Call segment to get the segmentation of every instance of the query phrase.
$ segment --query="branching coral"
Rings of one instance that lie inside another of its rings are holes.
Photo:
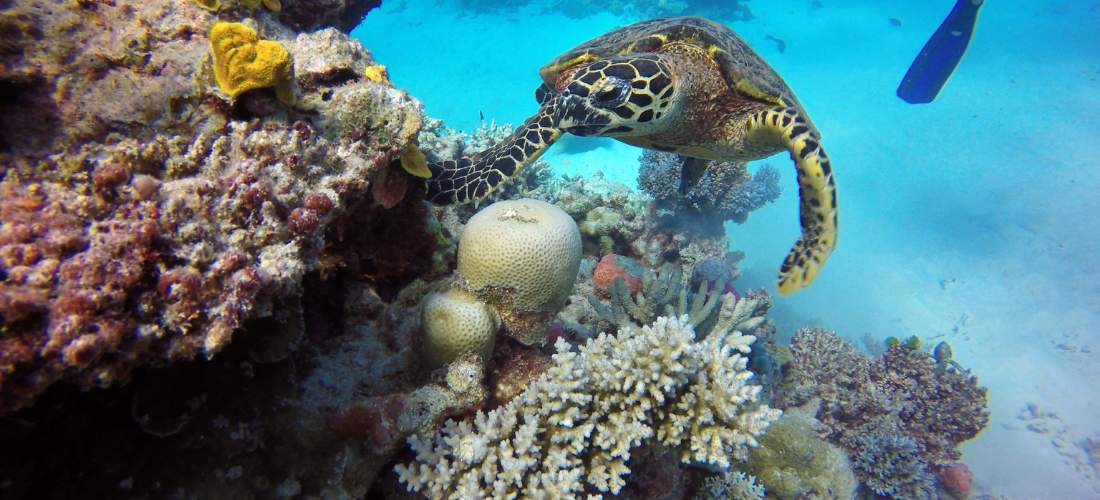
[[[778,171],[769,165],[761,166],[756,173],[750,176],[745,163],[733,162],[710,162],[700,178],[683,191],[681,181],[684,158],[676,154],[646,150],[640,158],[639,184],[642,189],[663,204],[676,211],[687,211],[720,221],[724,220],[745,221],[749,213],[778,198],[781,193]]]
[[[613,279],[609,288],[609,299],[606,304],[595,294],[588,295],[587,299],[596,315],[597,327],[611,329],[620,328],[628,324],[644,325],[661,315],[688,315],[692,323],[700,326],[700,331],[707,331],[714,326],[718,328],[729,327],[747,334],[754,334],[765,322],[765,316],[771,305],[771,299],[764,290],[751,291],[743,298],[732,292],[723,292],[726,284],[722,278],[713,283],[701,279],[695,291],[691,294],[683,278],[681,267],[668,262],[656,272],[646,270],[642,276],[639,290],[632,294],[623,276]]]
[[[448,421],[435,436],[409,438],[417,457],[414,463],[396,466],[400,479],[412,489],[436,498],[452,498],[577,495],[585,490],[585,483],[603,492],[617,493],[622,489],[632,451],[639,446],[663,446],[679,449],[683,462],[701,462],[728,468],[730,459],[743,460],[767,425],[780,414],[776,410],[754,404],[760,387],[749,385],[745,358],[734,351],[747,352],[751,338],[729,331],[715,332],[699,343],[686,319],[661,317],[652,326],[626,328],[615,337],[603,334],[572,352],[564,341],[558,342],[553,366],[509,404],[464,422]]]
[[[986,400],[986,391],[969,372],[939,367],[931,355],[905,345],[891,345],[879,359],[872,359],[856,351],[852,345],[828,331],[819,329],[803,329],[795,335],[791,346],[792,356],[780,406],[789,407],[819,399],[818,418],[827,426],[829,439],[851,450],[858,449],[859,437],[886,422],[914,441],[919,457],[932,467],[953,463],[959,458],[958,445],[975,436],[987,425],[989,417]]]
[[[765,500],[765,488],[757,483],[757,478],[739,471],[727,471],[721,474],[707,478],[693,500]]]
[[[853,456],[853,467],[862,483],[876,494],[890,498],[910,500],[921,500],[935,498],[935,482],[925,463],[920,459],[916,443],[911,438],[895,434],[869,433],[857,437],[857,451]]]

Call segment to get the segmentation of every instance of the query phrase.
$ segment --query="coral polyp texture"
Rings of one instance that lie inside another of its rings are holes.
[[[691,184],[682,192],[682,171],[685,158],[672,153],[647,150],[640,157],[639,185],[642,190],[651,195],[660,203],[671,209],[688,212],[719,221],[732,220],[739,223],[745,222],[751,212],[777,199],[782,194],[779,173],[774,167],[766,164],[758,168],[756,174],[750,174],[744,162],[711,162],[698,180]]]
[[[571,294],[578,270],[581,256],[581,239],[575,221],[559,208],[540,200],[520,199],[497,202],[481,210],[468,221],[460,238],[457,255],[457,269],[463,287],[497,308],[508,334],[527,345],[542,344],[550,321]]]
[[[771,497],[783,499],[813,498],[818,499],[849,500],[853,497],[857,483],[847,456],[842,449],[821,439],[814,430],[812,419],[798,412],[788,412],[770,426],[760,441],[759,447],[752,449],[748,461],[743,467],[757,478]]]
[[[209,35],[215,78],[219,87],[231,97],[235,98],[245,91],[261,88],[274,88],[279,99],[286,103],[293,103],[291,84],[291,63],[289,53],[282,44],[268,40],[260,40],[255,31],[241,23],[225,22],[216,22],[211,29]]]
[[[603,493],[619,494],[625,484],[629,460],[639,447],[654,446],[675,449],[684,463],[704,463],[723,468],[746,458],[756,439],[780,412],[755,402],[760,387],[747,383],[751,376],[743,356],[753,339],[728,330],[711,332],[703,341],[696,341],[694,329],[685,318],[662,317],[646,327],[628,327],[615,336],[603,334],[572,351],[564,340],[558,340],[552,366],[508,404],[465,421],[448,420],[436,434],[428,437],[412,436],[409,441],[417,456],[413,463],[395,467],[400,479],[410,489],[435,498],[466,498],[561,497],[579,495],[591,487]]]
[[[234,54],[222,69],[211,63],[209,34],[220,35],[215,16],[193,2],[64,3],[23,0],[6,7],[0,20],[6,38],[0,56],[0,83],[10,94],[0,105],[0,211],[0,319],[0,415],[25,406],[54,383],[64,379],[85,390],[128,380],[134,368],[216,355],[248,319],[271,315],[278,300],[300,294],[303,276],[324,262],[325,230],[354,203],[364,212],[380,210],[371,191],[375,180],[401,169],[392,165],[418,133],[422,120],[419,103],[402,91],[363,75],[376,61],[362,45],[334,29],[297,34],[267,14],[250,21],[250,28],[228,27],[230,46],[269,52],[261,67],[277,80],[284,77],[297,94],[293,107],[276,99],[268,89],[232,88],[233,103],[214,84],[218,72],[249,71],[249,58]],[[262,33],[272,45],[249,41],[247,29]],[[289,61],[307,61],[289,75]],[[388,211],[396,219],[413,208]],[[333,95],[355,95],[336,104]],[[355,118],[357,130],[343,122]]]
[[[785,407],[817,403],[816,416],[824,424],[830,440],[856,453],[864,448],[860,437],[887,431],[912,440],[917,457],[931,468],[954,464],[960,457],[958,445],[976,436],[988,423],[989,417],[985,388],[980,386],[976,377],[957,367],[939,366],[931,354],[919,350],[916,345],[892,344],[880,358],[871,358],[855,350],[852,345],[832,332],[820,329],[802,329],[794,336],[791,346],[792,359],[784,383],[781,405]]]
[[[484,360],[490,356],[500,324],[499,316],[493,307],[477,299],[477,297],[461,289],[452,289],[442,293],[434,293],[425,299],[422,314],[422,327],[424,331],[424,353],[430,365],[438,367],[448,363],[464,354],[477,354]]]

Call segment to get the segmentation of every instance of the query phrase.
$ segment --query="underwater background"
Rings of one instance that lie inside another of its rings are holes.
[[[1094,471],[1084,476],[1078,471],[1095,448],[1073,449],[1100,430],[1100,396],[1086,381],[1100,380],[1100,283],[1095,278],[1100,262],[1100,171],[1096,160],[1100,123],[1100,2],[996,0],[984,4],[968,53],[933,104],[909,105],[894,94],[910,63],[950,9],[954,2],[789,0],[742,2],[751,10],[753,19],[722,18],[777,70],[797,94],[821,131],[837,177],[840,224],[838,247],[814,285],[791,297],[777,299],[773,315],[781,333],[809,324],[831,328],[850,338],[918,335],[930,341],[945,340],[990,389],[991,424],[980,437],[962,447],[969,465],[989,492],[1013,498],[1081,498],[1098,496]],[[597,12],[597,2],[533,2],[518,6],[511,2],[393,2],[352,30],[389,67],[394,82],[421,97],[428,113],[459,129],[474,130],[481,118],[518,125],[534,110],[539,67],[577,43],[644,17]],[[784,153],[750,165],[769,163],[780,170],[783,196],[751,214],[744,224],[726,226],[735,249],[745,251],[739,287],[772,286],[775,268],[798,233],[794,173]],[[565,139],[545,155],[555,173],[587,175],[602,171],[606,178],[637,187],[639,149],[608,139]],[[1037,432],[1018,416],[1031,404],[1057,414],[1056,423]],[[722,8],[726,2],[690,2],[684,13],[706,15]],[[570,13],[567,4],[588,4]]]
[[[486,495],[508,467],[591,468],[587,474],[533,475],[558,487],[627,498],[1100,498],[1100,195],[1100,1],[991,0],[983,5],[968,51],[934,103],[910,105],[894,94],[903,75],[954,1],[750,0],[153,0],[146,2],[16,0],[0,3],[0,416],[0,498],[408,498]],[[839,226],[838,246],[810,286],[787,297],[776,292],[775,273],[799,231],[796,175],[787,152],[727,169],[737,209],[709,214],[654,195],[660,171],[679,179],[676,161],[608,138],[566,136],[489,202],[444,208],[423,201],[427,165],[494,146],[538,109],[539,67],[586,40],[646,18],[672,15],[700,15],[733,28],[790,85],[820,132],[836,177]],[[527,271],[491,260],[518,240],[537,264],[565,262],[566,273],[534,275],[537,287],[558,288],[553,306],[530,317],[491,285],[479,290],[473,273],[499,268],[523,281]],[[546,218],[548,239],[532,245],[522,230],[478,226],[477,217],[522,196]],[[556,450],[521,420],[563,430]],[[481,271],[462,267],[478,249],[489,259]],[[678,297],[689,320],[668,319]]]

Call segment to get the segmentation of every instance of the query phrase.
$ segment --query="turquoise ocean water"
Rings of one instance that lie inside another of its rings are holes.
[[[756,17],[749,21],[725,21],[771,63],[794,89],[821,131],[837,177],[841,231],[837,251],[812,287],[789,298],[778,298],[773,313],[783,336],[804,325],[823,325],[849,338],[917,335],[951,341],[958,359],[973,369],[990,389],[991,427],[964,448],[966,460],[976,472],[978,492],[1011,498],[1088,498],[1098,496],[1098,469],[1080,457],[1088,438],[1100,435],[1100,279],[1100,1],[987,0],[968,53],[934,104],[910,105],[895,97],[896,86],[920,48],[952,7],[953,1],[754,0],[746,3]],[[427,113],[454,128],[473,132],[484,118],[517,125],[534,110],[539,67],[563,51],[604,32],[639,20],[600,12],[568,17],[546,0],[535,0],[519,8],[483,2],[388,0],[353,32],[388,69],[394,83],[422,100]],[[773,274],[797,233],[797,196],[791,162],[784,153],[765,160],[782,171],[784,196],[728,229],[734,247],[747,254],[738,287],[773,287]],[[613,179],[636,187],[639,150],[608,139],[563,140],[545,156],[557,173],[590,175],[598,171]],[[1057,414],[1061,428],[1046,433],[1028,429],[1018,415],[1030,403]]]

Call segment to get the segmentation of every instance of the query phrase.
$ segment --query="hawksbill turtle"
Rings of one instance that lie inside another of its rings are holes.
[[[832,170],[816,128],[789,86],[742,38],[725,26],[696,16],[647,20],[606,33],[562,54],[539,70],[543,82],[535,92],[540,109],[498,145],[476,155],[429,164],[427,198],[437,204],[476,202],[488,196],[494,189],[538,158],[562,133],[611,137],[633,145],[686,156],[684,178],[697,177],[707,160],[746,161],[767,157],[786,149],[795,163],[799,187],[801,234],[780,268],[778,290],[785,296],[810,284],[836,245],[837,230],[837,199]]]

